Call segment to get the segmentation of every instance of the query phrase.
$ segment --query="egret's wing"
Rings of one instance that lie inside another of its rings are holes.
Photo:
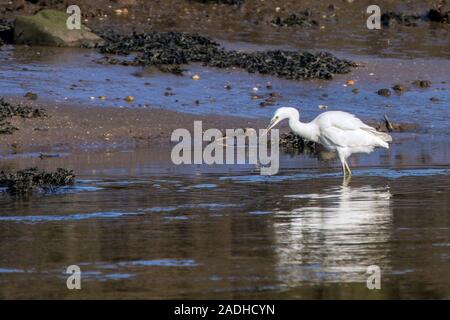
[[[352,114],[346,112],[340,111],[329,111],[331,112],[326,112],[320,115],[316,119],[320,129],[325,128],[334,127],[346,131],[352,130],[367,129],[373,128],[367,125],[357,118]]]
[[[322,141],[326,144],[338,147],[354,147],[371,145],[372,143],[370,136],[365,133],[376,129],[365,124],[353,115],[345,112],[335,111],[337,112],[329,112],[326,117],[319,119],[320,134]]]

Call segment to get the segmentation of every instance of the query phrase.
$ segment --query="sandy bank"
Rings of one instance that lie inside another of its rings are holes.
[[[202,120],[204,128],[216,128],[220,129],[246,127],[263,128],[266,122],[258,120],[237,117],[205,115],[201,116],[164,110],[156,108],[128,108],[106,107],[102,108],[76,104],[35,101],[25,101],[30,106],[44,108],[48,117],[29,119],[13,118],[10,123],[19,129],[10,135],[0,135],[0,154],[22,153],[29,152],[62,152],[92,149],[105,149],[132,148],[169,143],[172,131],[178,128],[185,128],[192,130],[194,120]],[[15,102],[24,101],[19,98],[8,98],[7,101]]]

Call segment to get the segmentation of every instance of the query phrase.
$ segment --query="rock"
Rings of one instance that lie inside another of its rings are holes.
[[[427,80],[415,80],[411,83],[418,87],[423,88],[427,88],[431,87],[431,81]]]
[[[30,100],[37,100],[38,96],[36,93],[31,92],[27,92],[24,96],[24,97],[29,99]]]
[[[432,97],[431,96],[430,101],[435,102],[439,101],[440,100],[436,97]]]
[[[293,155],[304,153],[307,154],[312,154],[317,156],[319,151],[320,151],[320,147],[315,142],[308,141],[292,132],[286,134],[281,134],[279,142],[280,148],[282,152]]]
[[[133,96],[129,95],[124,98],[125,101],[130,103],[134,101],[135,99]]]
[[[407,91],[407,88],[399,84],[397,84],[392,87],[392,88],[396,93],[401,94],[406,91]]]
[[[390,90],[386,88],[384,88],[379,90],[378,89],[377,94],[385,97],[389,97],[391,94]]]
[[[86,27],[82,25],[80,30],[68,30],[66,23],[69,15],[64,12],[48,9],[44,9],[32,16],[18,16],[15,21],[14,39],[14,43],[18,44],[39,45],[56,46],[79,47],[93,47],[97,45],[101,45],[105,42],[100,37],[93,33]]]

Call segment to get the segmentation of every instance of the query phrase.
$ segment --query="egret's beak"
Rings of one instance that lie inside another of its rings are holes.
[[[268,127],[267,128],[267,132],[268,132],[279,123],[282,119],[281,119],[277,117],[274,118],[273,117]]]

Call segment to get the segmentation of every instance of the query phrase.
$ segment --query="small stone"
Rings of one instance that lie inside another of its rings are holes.
[[[436,97],[432,97],[431,96],[430,101],[435,102],[439,101],[440,100]]]
[[[354,94],[358,94],[359,93],[359,89],[357,88],[353,88],[352,91]]]
[[[198,81],[196,80],[200,80],[200,76],[196,74],[192,76],[192,79]]]
[[[412,82],[415,86],[422,88],[426,88],[431,87],[431,81],[427,80],[416,80]]]
[[[124,99],[125,101],[130,103],[134,101],[135,99],[133,96],[129,95],[130,96],[126,96]]]
[[[127,15],[128,13],[128,9],[126,8],[120,8],[122,9],[118,9],[114,10],[114,11],[116,15]]]
[[[29,99],[30,100],[35,100],[39,97],[38,96],[36,93],[31,92],[27,92],[24,96],[24,97]]]
[[[106,100],[106,96],[102,95],[98,97],[100,100]]]
[[[378,89],[377,94],[385,97],[389,97],[391,94],[390,90],[386,88],[384,88],[379,90]]]
[[[354,80],[349,80],[346,82],[348,86],[349,84],[350,86],[354,85],[356,81]]]
[[[399,84],[397,84],[393,86],[392,89],[398,93],[400,94],[408,90],[407,89],[407,88]]]

